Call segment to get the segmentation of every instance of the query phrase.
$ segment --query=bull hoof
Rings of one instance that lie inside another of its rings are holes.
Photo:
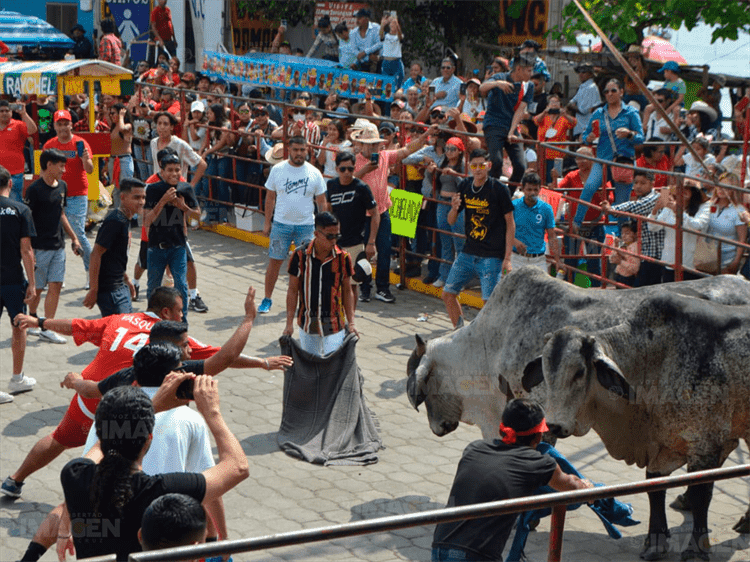
[[[681,553],[681,561],[698,560],[709,561],[710,544],[708,534],[692,535],[687,549]]]
[[[664,535],[650,535],[646,537],[644,544],[644,549],[640,554],[640,558],[647,561],[654,561],[664,559],[668,553],[668,537]],[[656,538],[655,542],[650,539],[652,536]]]
[[[750,533],[750,512],[746,513],[733,528],[734,531],[740,534],[746,534]]]
[[[670,507],[676,510],[683,511],[691,511],[691,506],[686,493],[684,493],[677,496],[677,497],[674,501],[670,503]]]
[[[698,560],[706,561],[710,561],[710,557],[708,552],[697,550],[691,548],[681,553],[681,561]]]

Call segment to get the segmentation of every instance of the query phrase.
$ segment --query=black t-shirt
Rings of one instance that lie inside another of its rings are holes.
[[[186,241],[184,230],[184,212],[173,205],[165,205],[158,217],[154,220],[149,229],[148,236],[150,247],[157,247],[162,243],[172,246],[185,245]],[[156,207],[161,198],[171,186],[162,181],[147,186],[144,210],[148,211]],[[197,209],[199,204],[193,189],[191,185],[185,182],[179,182],[176,187],[178,196],[183,197],[187,205],[192,209]]]
[[[28,206],[24,204],[0,195],[0,285],[22,285],[25,279],[21,253],[21,239],[35,236],[36,232],[31,212]]]
[[[44,105],[37,105],[37,121],[39,142],[39,146],[43,146],[49,139],[56,137],[56,132],[53,125],[53,116],[57,108],[54,103],[48,103]],[[27,104],[26,109],[27,113],[31,116],[32,108],[32,104]]]
[[[205,476],[197,473],[172,473],[149,476],[141,471],[131,475],[132,497],[122,510],[123,517],[118,517],[117,513],[109,506],[105,506],[99,513],[95,513],[91,498],[92,484],[97,466],[91,459],[79,458],[67,463],[60,474],[65,500],[70,516],[71,526],[77,558],[81,559],[115,553],[118,560],[127,560],[130,553],[142,551],[136,534],[140,527],[143,513],[153,500],[168,493],[182,493],[202,502],[206,491]]]
[[[370,187],[358,178],[354,178],[352,182],[345,186],[341,185],[339,178],[328,180],[326,196],[332,208],[332,212],[340,221],[341,238],[338,242],[339,247],[351,247],[362,243],[364,239],[364,229],[369,220],[367,216],[367,211],[377,206],[372,194]],[[352,256],[355,260],[357,256]]]
[[[507,445],[498,439],[492,443],[482,440],[471,443],[465,450],[459,463],[448,501],[448,508],[529,496],[540,486],[548,484],[557,466],[553,458],[527,446]],[[457,547],[476,555],[479,559],[502,560],[502,552],[513,526],[517,513],[441,524],[436,525],[432,546]]]
[[[66,205],[67,189],[66,182],[59,180],[57,187],[50,187],[41,176],[27,188],[24,200],[31,211],[37,236],[32,237],[32,247],[41,250],[56,250],[64,247],[64,234],[61,217],[63,210]]]
[[[109,291],[124,285],[124,275],[127,270],[128,254],[131,238],[129,225],[130,221],[121,210],[117,209],[110,212],[103,221],[98,231],[95,243],[108,250],[101,256],[101,262],[98,287],[100,291]]]
[[[99,382],[97,385],[102,396],[112,389],[121,386],[130,386],[137,381],[132,366],[120,370]],[[182,370],[198,375],[204,374],[204,370],[205,360],[188,360],[182,362]]]
[[[466,209],[465,220],[465,232],[467,239],[463,249],[464,253],[480,257],[491,257],[504,258],[506,249],[506,225],[505,214],[513,212],[513,206],[507,188],[495,178],[488,178],[484,185],[479,189],[474,186],[472,177],[467,177],[458,186],[458,190],[461,194],[461,205],[460,210]]]

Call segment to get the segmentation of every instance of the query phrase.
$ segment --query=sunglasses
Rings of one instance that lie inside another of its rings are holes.
[[[249,109],[241,109],[237,112],[240,114],[249,114],[251,113]]]
[[[436,112],[429,115],[433,118],[443,118],[445,114],[441,112]]]
[[[354,166],[341,166],[337,168],[339,169],[338,170],[342,172],[353,172],[355,168]]]
[[[297,115],[301,114],[305,114],[305,110],[295,110],[291,113],[293,114],[297,114]]]
[[[618,92],[620,90],[616,89],[607,89],[603,91],[605,94]]]
[[[456,147],[452,146],[447,146],[445,149],[446,152],[452,152],[460,150]]]
[[[483,170],[487,168],[488,164],[488,163],[484,162],[486,163],[476,164],[470,164],[470,169],[473,170]]]
[[[454,68],[451,66],[441,66],[441,71],[442,69],[446,69],[450,70]]]
[[[341,238],[341,234],[339,233],[325,233],[321,231],[317,231],[328,240],[330,241],[337,240]]]

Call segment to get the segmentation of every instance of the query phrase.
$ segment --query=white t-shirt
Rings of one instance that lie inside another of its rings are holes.
[[[685,153],[683,157],[686,167],[685,172],[687,176],[698,178],[703,177],[707,177],[707,174],[700,162],[695,159],[691,153]],[[708,153],[703,159],[703,163],[707,166],[717,163],[713,154]]]
[[[324,165],[323,174],[325,178],[336,178],[337,176],[335,161],[338,152],[331,150],[326,150],[326,159]],[[338,151],[342,151],[352,146],[352,142],[346,140],[341,143],[327,145],[330,147],[336,147]]]
[[[384,34],[383,46],[381,54],[382,57],[395,58],[401,58],[402,56],[401,44],[399,40],[398,35],[392,34]]]
[[[289,225],[314,225],[314,202],[315,196],[326,194],[326,183],[320,171],[306,161],[302,166],[293,166],[286,159],[272,167],[265,185],[268,190],[276,193],[276,200],[273,221]]]
[[[173,135],[170,142],[167,146],[174,149],[177,153],[180,159],[181,165],[181,173],[183,177],[188,178],[188,166],[192,167],[198,165],[202,158],[192,149],[188,143],[178,137]],[[157,154],[159,150],[157,149],[158,137],[152,139],[150,144],[153,166],[153,173],[160,173],[161,169],[157,161]]]
[[[189,472],[200,473],[215,465],[209,434],[205,421],[201,415],[187,406],[181,406],[162,412],[156,412],[152,443],[143,460],[142,466],[143,472],[149,475],[176,472]],[[98,441],[95,430],[95,425],[91,426],[84,449],[84,456]],[[151,399],[157,393],[158,387],[143,387],[142,389]]]

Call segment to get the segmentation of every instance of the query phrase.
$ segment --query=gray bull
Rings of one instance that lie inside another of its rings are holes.
[[[570,325],[593,331],[614,326],[633,311],[642,300],[654,294],[676,292],[726,304],[750,304],[750,284],[736,276],[722,276],[622,291],[588,290],[554,279],[538,269],[526,267],[512,272],[499,283],[489,300],[473,322],[468,326],[427,342],[416,336],[417,346],[407,363],[407,395],[413,407],[418,408],[422,403],[426,405],[429,423],[434,434],[442,436],[454,430],[460,421],[479,426],[485,439],[497,438],[502,412],[508,397],[526,395],[521,382],[525,366],[542,353],[544,334]],[[540,389],[535,397],[543,403],[545,398]]]
[[[647,477],[667,475],[687,463],[689,472],[720,467],[742,438],[750,445],[750,307],[721,305],[680,295],[660,294],[646,299],[616,327],[598,331],[585,331],[572,327],[565,327],[548,336],[541,356],[528,364],[523,379],[524,388],[530,389],[544,381],[546,385],[546,416],[551,432],[558,437],[583,436],[593,427],[613,458],[647,469]],[[713,483],[688,487],[688,498],[693,514],[692,538],[681,559],[709,559],[707,516]],[[641,557],[655,561],[666,555],[669,532],[665,512],[665,491],[649,493],[651,513],[646,547]]]

